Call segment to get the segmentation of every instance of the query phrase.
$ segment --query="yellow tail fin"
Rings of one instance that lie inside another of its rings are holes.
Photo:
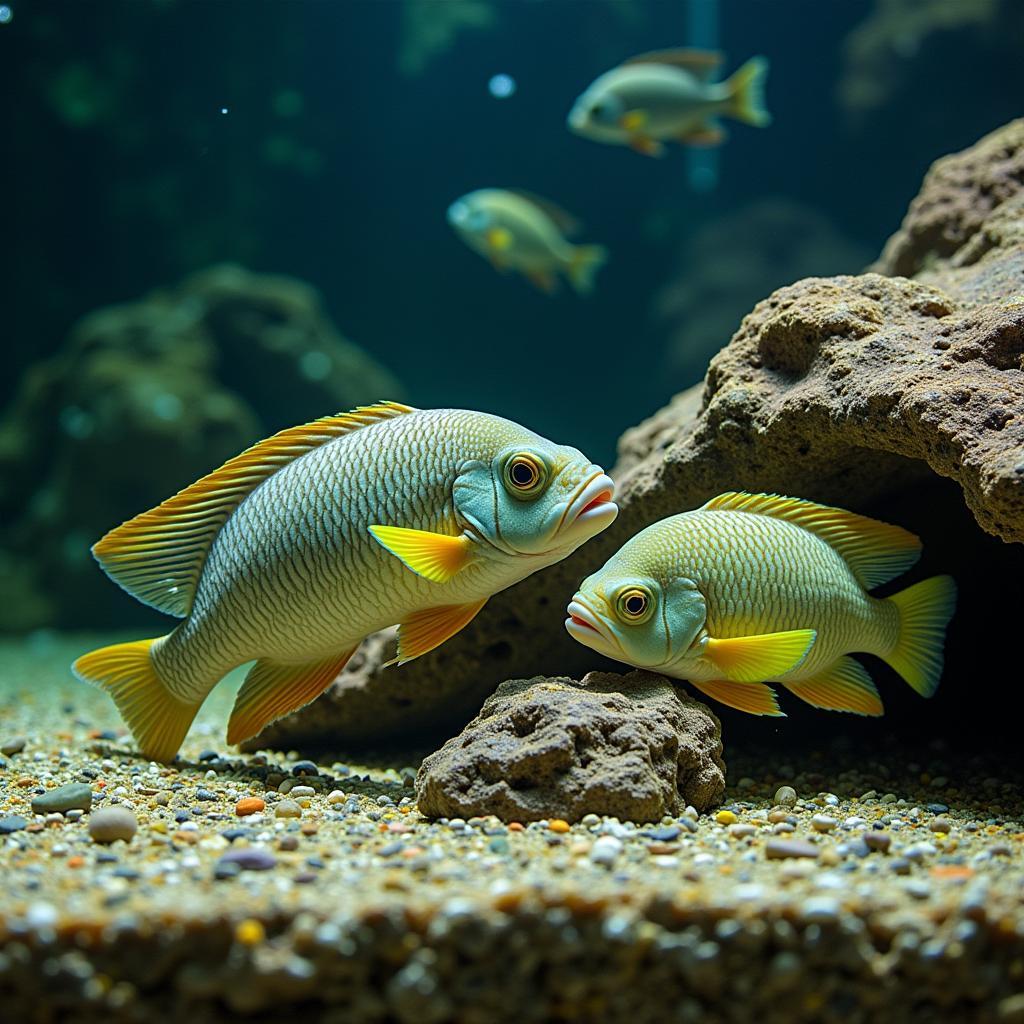
[[[143,755],[151,760],[167,762],[174,758],[199,708],[199,704],[188,704],[172,694],[158,676],[150,656],[150,650],[156,639],[150,639],[108,646],[83,655],[74,662],[71,669],[77,677],[106,691],[113,699],[122,717],[131,731]]]
[[[568,269],[568,275],[573,288],[580,294],[590,294],[594,286],[594,278],[598,270],[607,262],[608,252],[606,248],[600,245],[579,245],[574,247],[571,262]]]
[[[724,83],[731,101],[728,113],[740,121],[759,127],[764,127],[770,124],[772,119],[765,106],[764,95],[764,86],[769,66],[767,59],[763,57],[753,57],[742,66]]]
[[[914,690],[924,697],[931,697],[937,689],[943,668],[943,647],[946,628],[955,611],[956,599],[956,586],[952,577],[943,575],[924,580],[889,598],[900,613],[900,633],[893,650],[883,657]]]

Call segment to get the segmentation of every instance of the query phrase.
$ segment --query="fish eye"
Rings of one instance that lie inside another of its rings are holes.
[[[616,602],[616,608],[621,618],[628,622],[637,623],[645,620],[653,609],[654,603],[652,597],[645,589],[634,586],[629,586],[618,595]]]
[[[590,112],[593,117],[598,118],[602,117],[605,113],[607,109],[606,105],[600,102],[593,105]]]
[[[509,490],[518,497],[531,497],[538,493],[543,487],[546,480],[546,469],[536,456],[526,452],[516,454],[509,458],[504,467],[504,478]]]

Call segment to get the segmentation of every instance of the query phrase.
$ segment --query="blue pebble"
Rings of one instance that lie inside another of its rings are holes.
[[[672,825],[645,830],[641,832],[642,836],[656,841],[667,842],[673,841],[681,834],[682,828],[676,825]]]
[[[0,835],[8,834],[25,829],[27,825],[27,821],[23,816],[17,815],[11,815],[0,818]]]

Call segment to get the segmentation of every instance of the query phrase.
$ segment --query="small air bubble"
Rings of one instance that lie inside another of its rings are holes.
[[[220,113],[223,115],[227,115],[229,112],[229,108],[225,106],[225,107],[220,108]]]
[[[310,351],[303,354],[299,360],[299,370],[303,376],[312,381],[320,381],[325,379],[329,374],[332,368],[332,361],[328,355],[319,351]]]
[[[0,5],[0,24],[7,24],[11,22],[13,18],[13,12],[10,6],[6,5]]]
[[[516,81],[509,75],[502,72],[491,77],[488,83],[488,89],[491,95],[496,98],[502,99],[510,97],[515,93],[517,86]]]

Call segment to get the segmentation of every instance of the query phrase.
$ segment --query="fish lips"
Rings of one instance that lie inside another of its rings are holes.
[[[567,607],[567,617],[565,621],[565,628],[572,637],[582,644],[617,660],[622,660],[623,654],[617,641],[599,617],[586,605],[582,594],[577,593]]]
[[[561,530],[572,534],[583,533],[584,539],[588,539],[610,526],[617,516],[618,508],[614,501],[615,485],[611,478],[603,472],[599,472],[587,482],[570,502],[563,515]]]

